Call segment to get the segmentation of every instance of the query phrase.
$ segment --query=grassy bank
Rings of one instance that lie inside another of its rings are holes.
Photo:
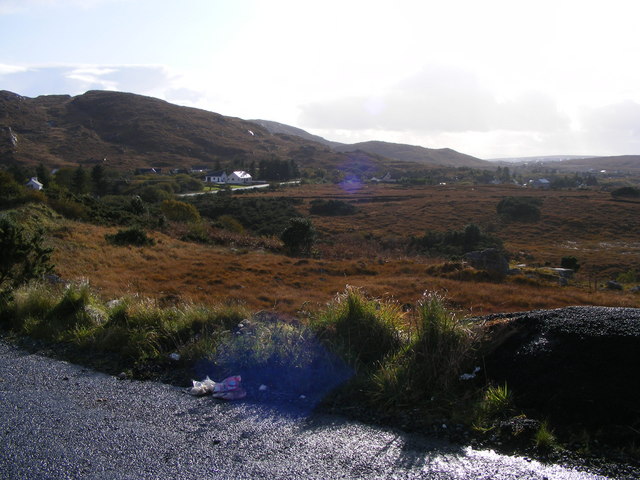
[[[439,293],[425,293],[412,308],[389,299],[371,298],[358,288],[348,287],[320,309],[297,318],[266,311],[252,312],[240,303],[197,304],[169,298],[160,301],[133,295],[104,301],[87,282],[59,285],[34,282],[13,290],[11,297],[0,305],[0,328],[5,338],[31,350],[78,363],[124,378],[164,381],[184,388],[208,375],[216,381],[230,375],[241,375],[250,401],[273,402],[293,408],[314,408],[344,414],[366,421],[389,424],[426,433],[442,435],[455,441],[487,443],[493,447],[524,452],[528,455],[568,455],[560,446],[563,442],[581,456],[598,451],[597,432],[581,432],[582,437],[544,421],[544,414],[526,417],[514,402],[515,394],[508,385],[490,384],[482,368],[483,327],[456,316]],[[607,454],[619,452],[637,459],[637,449],[633,446],[618,446]]]
[[[436,294],[426,294],[413,310],[405,311],[396,302],[369,298],[359,289],[349,287],[320,310],[303,319],[284,318],[269,312],[250,313],[242,304],[201,305],[166,299],[162,302],[136,296],[129,296],[107,301],[100,299],[87,282],[56,286],[35,282],[16,289],[0,309],[0,322],[5,331],[17,337],[28,337],[71,359],[113,374],[123,372],[130,377],[159,379],[186,386],[192,378],[207,375],[216,378],[241,373],[249,390],[265,385],[272,391],[293,399],[303,395],[328,405],[350,406],[393,414],[409,409],[417,410],[425,423],[434,418],[450,417],[471,424],[475,414],[475,403],[481,394],[476,383],[460,381],[460,374],[473,368],[477,336],[473,328],[445,308],[444,299]]]

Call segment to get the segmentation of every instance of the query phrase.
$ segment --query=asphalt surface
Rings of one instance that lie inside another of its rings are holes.
[[[490,451],[479,451],[415,434],[408,434],[392,429],[377,428],[329,415],[308,416],[254,403],[250,400],[228,403],[207,397],[191,397],[176,387],[157,383],[122,380],[70,364],[24,352],[0,341],[0,479],[380,479],[585,479],[608,478],[555,465],[544,465],[534,460],[500,455]]]

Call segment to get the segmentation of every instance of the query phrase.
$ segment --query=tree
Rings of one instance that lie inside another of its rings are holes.
[[[88,175],[85,169],[80,164],[74,171],[71,180],[71,189],[74,193],[78,194],[82,194],[86,192],[88,184]]]
[[[92,168],[91,173],[91,178],[95,191],[97,195],[101,196],[105,195],[108,186],[105,169],[103,165],[97,164]]]
[[[0,295],[5,294],[9,291],[32,279],[37,278],[51,271],[54,267],[50,262],[50,257],[53,249],[43,246],[43,234],[41,230],[31,236],[25,232],[24,228],[6,216],[1,216],[0,221]]]
[[[44,189],[48,188],[51,182],[51,175],[48,169],[41,163],[37,167],[36,171],[36,175],[38,179],[43,185]]]
[[[7,172],[0,170],[0,207],[9,207],[21,202],[25,195],[25,188],[16,181],[12,175]]]
[[[299,217],[289,219],[289,224],[282,233],[280,237],[289,253],[293,255],[304,254],[310,254],[313,245],[315,240],[315,230],[310,219],[300,217]]]

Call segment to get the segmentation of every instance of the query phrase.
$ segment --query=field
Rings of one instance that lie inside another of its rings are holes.
[[[318,199],[337,199],[357,207],[355,214],[342,216],[310,215],[318,234],[315,255],[309,258],[290,257],[270,250],[233,246],[218,246],[180,241],[170,231],[149,233],[158,243],[148,247],[125,247],[110,245],[104,236],[118,229],[69,221],[54,231],[51,240],[56,248],[54,259],[59,275],[66,279],[86,278],[106,299],[133,292],[156,298],[179,298],[205,302],[227,301],[244,303],[253,310],[273,310],[293,316],[322,307],[347,285],[362,287],[369,295],[394,299],[403,304],[414,304],[426,290],[435,290],[444,294],[454,308],[467,315],[578,305],[640,306],[640,295],[629,292],[606,290],[603,283],[623,272],[640,270],[639,203],[613,201],[609,193],[596,190],[539,191],[512,186],[402,186],[393,185],[305,185],[267,193],[249,193],[242,196],[288,196],[303,200],[297,208],[301,214],[308,215],[311,202]],[[410,252],[406,247],[410,236],[422,236],[426,230],[459,230],[471,222],[504,241],[512,266],[525,264],[524,274],[512,276],[501,282],[482,281],[483,277],[442,267],[446,259],[429,257]],[[534,223],[505,222],[496,215],[496,204],[506,196],[529,196],[542,198],[541,219]],[[558,267],[563,256],[575,256],[582,267],[567,287],[559,287],[556,279],[541,272],[540,267]]]

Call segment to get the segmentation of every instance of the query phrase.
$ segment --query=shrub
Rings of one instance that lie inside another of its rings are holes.
[[[477,225],[473,224],[469,224],[462,231],[450,230],[446,232],[427,231],[424,236],[419,238],[413,237],[409,240],[409,248],[416,250],[421,253],[435,256],[440,255],[451,257],[459,257],[470,251],[492,248],[502,249],[502,242],[499,238],[483,233]]]
[[[315,230],[310,220],[306,218],[297,217],[289,220],[289,224],[280,235],[280,237],[284,244],[286,250],[292,255],[305,254],[310,254],[315,240]]]
[[[562,268],[571,269],[575,271],[576,272],[579,270],[580,266],[576,257],[572,256],[566,256],[561,259],[561,266]]]
[[[115,234],[109,234],[105,235],[105,239],[110,243],[122,246],[126,245],[143,246],[150,246],[156,244],[153,239],[148,237],[144,230],[137,227],[133,227],[125,230],[120,230]]]
[[[502,199],[496,207],[498,215],[506,221],[531,222],[535,222],[539,220],[541,215],[540,211],[540,207],[542,203],[541,199],[529,197],[516,197],[510,196]]]
[[[356,214],[357,209],[352,204],[339,200],[331,199],[329,200],[318,199],[311,201],[310,213],[316,215],[339,216]]]
[[[222,228],[231,232],[241,234],[245,233],[245,229],[241,223],[236,219],[230,215],[223,215],[218,218],[216,223]]]
[[[619,197],[623,197],[636,198],[640,197],[640,189],[636,187],[628,186],[622,187],[616,189],[611,192],[612,197],[616,198]]]
[[[619,283],[634,283],[640,281],[640,276],[636,270],[631,270],[631,269],[619,274],[616,279]]]
[[[50,259],[53,249],[43,246],[43,233],[41,229],[32,235],[27,234],[22,226],[5,216],[0,216],[0,295],[10,289],[15,288],[32,279],[40,277],[53,269]]]
[[[72,198],[62,196],[58,198],[49,198],[48,204],[58,213],[69,219],[81,220],[87,218],[87,208],[82,204]]]
[[[214,195],[201,195],[189,198],[188,201],[195,206],[203,217],[208,218],[214,221],[225,215],[231,216],[239,222],[245,228],[258,235],[279,235],[288,225],[291,218],[300,216],[300,212],[296,210],[295,205],[301,201],[294,199],[281,197],[275,198],[254,197],[248,198],[238,198],[232,195],[223,194],[222,191]]]
[[[161,210],[168,220],[187,223],[195,223],[200,221],[201,219],[200,215],[196,208],[192,205],[187,203],[175,200],[164,200],[161,206]]]

